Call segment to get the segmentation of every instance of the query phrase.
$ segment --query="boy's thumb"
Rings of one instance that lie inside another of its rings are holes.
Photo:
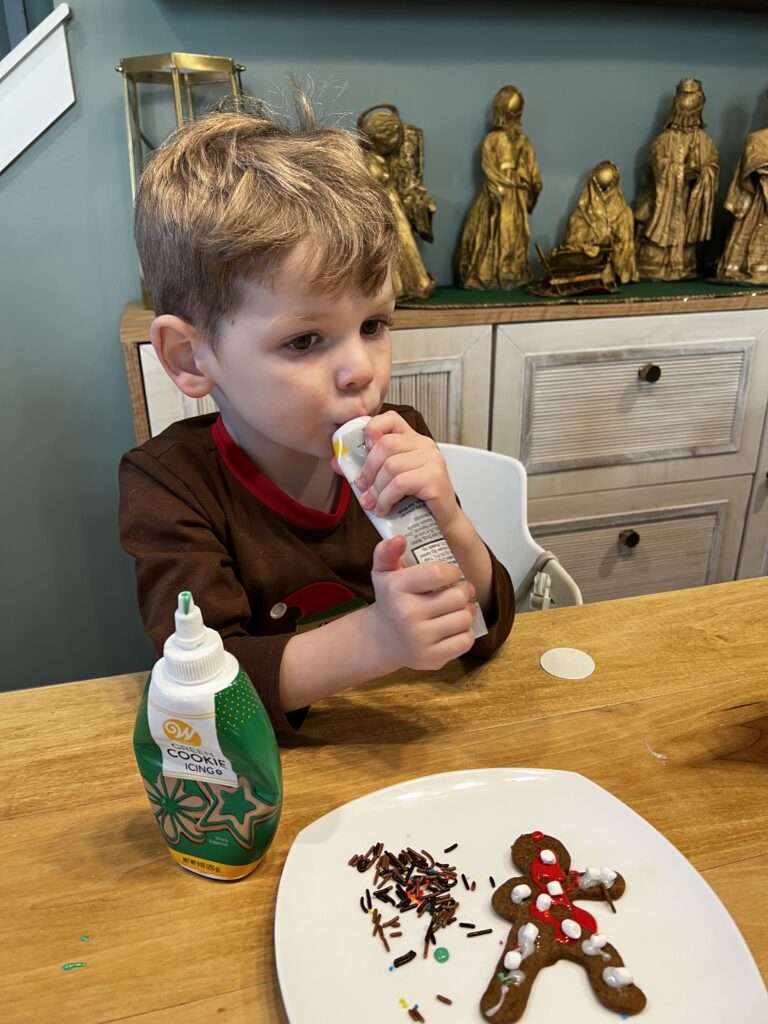
[[[372,571],[379,572],[393,571],[401,568],[401,558],[405,552],[406,542],[404,537],[400,536],[394,538],[380,541],[374,550]]]

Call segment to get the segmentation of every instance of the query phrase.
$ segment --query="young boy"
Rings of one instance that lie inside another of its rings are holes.
[[[150,341],[167,373],[187,397],[213,396],[221,414],[183,420],[124,456],[120,468],[120,523],[122,546],[135,558],[139,604],[146,631],[159,652],[172,627],[177,592],[191,590],[205,618],[248,672],[277,730],[299,727],[311,702],[405,666],[435,670],[464,653],[487,658],[511,630],[515,604],[508,574],[487,549],[456,501],[443,458],[417,411],[383,404],[391,369],[389,325],[394,306],[390,271],[398,242],[387,196],[370,177],[356,138],[344,131],[303,126],[295,132],[267,119],[243,113],[215,113],[188,124],[157,151],[142,177],[136,201],[135,234],[143,271],[156,313]],[[333,460],[331,437],[337,426],[360,414],[373,416],[367,428],[366,505],[384,514],[404,495],[425,500],[467,577],[446,562],[402,567],[403,537],[381,542]],[[471,628],[476,594],[488,624],[488,635],[474,643]]]

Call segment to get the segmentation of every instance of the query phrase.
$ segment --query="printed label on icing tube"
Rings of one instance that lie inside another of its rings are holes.
[[[149,697],[147,713],[150,732],[162,755],[163,774],[168,777],[181,778],[208,778],[225,786],[236,787],[239,782],[230,762],[222,752],[216,728],[215,713],[215,695],[209,691],[202,699],[209,707],[204,710],[200,701],[195,714],[186,713],[183,719],[174,714],[173,709],[165,709]]]
[[[414,497],[406,497],[397,502],[385,517],[363,509],[383,539],[389,539],[401,535],[406,538],[407,544],[403,561],[407,566],[435,561],[458,564],[437,523],[424,502]],[[371,417],[359,417],[347,422],[333,434],[333,448],[336,459],[358,500],[362,493],[356,482],[364,466],[368,453],[365,444],[364,428]],[[473,622],[473,635],[477,638],[487,635],[487,628],[479,605],[475,599],[476,613]]]

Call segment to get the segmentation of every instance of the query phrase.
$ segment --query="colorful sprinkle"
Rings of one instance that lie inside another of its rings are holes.
[[[62,965],[61,969],[64,971],[69,971],[78,968],[83,968],[88,965],[84,962],[70,962]]]
[[[442,963],[446,962],[450,956],[449,950],[444,947],[439,947],[434,950],[434,957],[437,962]]]
[[[80,937],[80,941],[83,942],[88,942],[90,937],[87,935],[81,935]]]

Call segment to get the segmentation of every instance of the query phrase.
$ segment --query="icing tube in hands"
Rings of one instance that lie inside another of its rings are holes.
[[[458,565],[434,518],[423,501],[413,497],[406,497],[395,503],[387,515],[379,515],[372,511],[363,509],[382,538],[387,539],[402,535],[407,541],[403,562],[408,566],[434,561],[439,561]],[[359,501],[362,491],[357,485],[357,480],[364,466],[368,453],[366,448],[364,431],[370,417],[362,416],[348,421],[333,433],[333,450],[338,464]],[[487,635],[487,629],[479,604],[474,600],[477,611],[473,621],[473,634],[477,638]]]

